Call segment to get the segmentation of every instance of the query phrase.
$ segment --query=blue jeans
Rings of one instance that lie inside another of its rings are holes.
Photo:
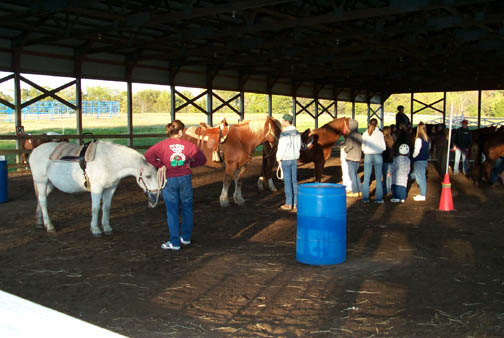
[[[496,160],[496,161],[493,168],[491,170],[490,184],[493,184],[497,182],[497,180],[499,172],[503,170],[504,168],[504,158],[500,157]]]
[[[191,239],[193,227],[193,200],[192,175],[184,175],[186,176],[171,177],[167,178],[165,187],[162,191],[162,193],[166,208],[167,221],[170,235],[170,242],[175,246],[180,246],[180,236],[187,241]],[[181,235],[179,232],[179,207],[181,207],[182,215]]]
[[[361,162],[347,160],[349,175],[352,185],[352,193],[357,193],[361,191],[361,184],[360,179],[358,175],[358,170],[360,163]]]
[[[457,147],[456,146],[455,150],[454,169],[453,170],[455,174],[459,173],[459,164],[461,158],[462,160],[463,166],[462,170],[464,174],[468,174],[468,164],[466,154],[466,152]]]
[[[392,184],[391,188],[392,190],[393,198],[396,199],[405,200],[407,195],[407,191],[406,187],[398,185]]]
[[[284,188],[286,200],[285,203],[286,205],[295,206],[297,207],[297,195],[298,191],[297,176],[297,160],[282,160],[281,162],[284,178]]]
[[[427,165],[428,161],[424,160],[426,161],[415,161],[414,164],[414,176],[417,183],[419,187],[420,195],[422,196],[426,196],[426,173]]]
[[[383,199],[382,175],[382,171],[383,159],[382,154],[365,154],[364,159],[364,181],[362,187],[362,198],[365,202],[369,200],[369,190],[371,174],[374,167],[376,183],[376,201],[382,201]]]
[[[384,194],[386,195],[391,192],[392,180],[392,176],[388,174],[391,174],[392,162],[383,162],[383,186]]]

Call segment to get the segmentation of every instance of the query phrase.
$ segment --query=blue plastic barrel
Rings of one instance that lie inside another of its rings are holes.
[[[8,201],[8,170],[7,161],[5,160],[0,160],[0,203],[4,203]]]
[[[297,226],[296,257],[297,261],[305,264],[316,265],[323,265],[338,264],[344,262],[346,258],[346,195],[345,186],[340,184],[322,183],[299,184],[298,195]]]

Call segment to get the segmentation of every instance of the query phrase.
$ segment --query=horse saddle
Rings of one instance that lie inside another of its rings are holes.
[[[81,146],[75,144],[63,142],[57,145],[49,157],[50,160],[65,161],[78,161],[82,170],[86,170],[86,163],[94,160],[95,156],[97,142],[88,142]]]
[[[219,145],[225,142],[229,132],[229,127],[225,119],[224,119],[219,126],[215,127],[210,126],[202,121],[199,127],[191,127],[187,128],[186,133],[190,136],[197,139],[197,145],[200,149],[205,150],[209,150],[212,154],[212,162],[222,162],[222,156],[220,152]]]

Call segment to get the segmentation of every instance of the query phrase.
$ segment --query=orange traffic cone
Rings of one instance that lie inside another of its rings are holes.
[[[442,183],[442,189],[441,198],[439,206],[439,210],[444,211],[453,211],[454,209],[452,196],[451,189],[451,184],[450,182],[448,173],[446,173],[444,177],[444,179]]]

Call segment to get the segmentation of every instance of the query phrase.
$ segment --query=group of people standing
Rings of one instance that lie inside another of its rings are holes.
[[[411,136],[411,124],[403,106],[399,106],[396,116],[396,124],[379,129],[375,118],[371,119],[365,132],[361,134],[358,130],[358,122],[352,118],[349,122],[350,133],[344,137],[344,143],[341,148],[343,183],[346,187],[347,195],[355,197],[361,196],[364,203],[370,203],[370,191],[371,175],[374,170],[376,185],[375,203],[384,203],[384,195],[392,193],[391,202],[402,203],[406,200],[409,179],[414,178],[419,188],[419,194],[412,198],[416,201],[425,201],[427,195],[426,172],[431,142],[427,134],[426,127],[422,122],[416,128],[415,138]],[[193,195],[191,169],[205,164],[206,158],[199,148],[182,137],[185,126],[181,121],[175,120],[166,126],[168,138],[159,142],[146,151],[145,156],[147,161],[162,171],[165,176],[165,183],[162,194],[165,205],[170,237],[168,241],[161,244],[162,249],[179,250],[182,245],[190,245],[193,227]],[[282,210],[297,212],[297,161],[300,155],[301,145],[301,136],[293,125],[293,116],[285,113],[281,120],[282,130],[279,140],[276,158],[283,172],[285,203],[281,206]],[[455,139],[455,166],[457,169],[460,157],[465,164],[470,143],[464,130]],[[364,155],[364,178],[362,184],[358,173],[363,153]],[[182,223],[179,223],[179,211],[182,215]],[[463,171],[467,172],[467,167],[463,164]],[[443,143],[446,139],[440,138],[439,142]],[[466,123],[462,128],[468,128]],[[412,166],[413,172],[409,173]]]
[[[371,176],[374,170],[376,184],[375,203],[384,203],[384,195],[392,194],[391,202],[403,204],[407,196],[407,187],[410,176],[415,180],[419,188],[419,194],[412,198],[416,201],[425,201],[427,195],[426,172],[429,155],[430,143],[425,124],[421,123],[417,126],[414,141],[410,131],[411,127],[409,119],[404,112],[404,107],[399,105],[395,125],[385,127],[381,131],[377,126],[378,121],[374,118],[370,120],[366,131],[361,135],[358,131],[358,123],[355,119],[350,121],[350,133],[345,136],[341,149],[342,156],[343,182],[347,190],[347,195],[354,197],[361,196],[364,203],[370,203],[370,191]],[[362,153],[364,154],[364,174],[362,184],[358,175],[358,171]],[[413,171],[410,175],[411,162],[413,162]]]

